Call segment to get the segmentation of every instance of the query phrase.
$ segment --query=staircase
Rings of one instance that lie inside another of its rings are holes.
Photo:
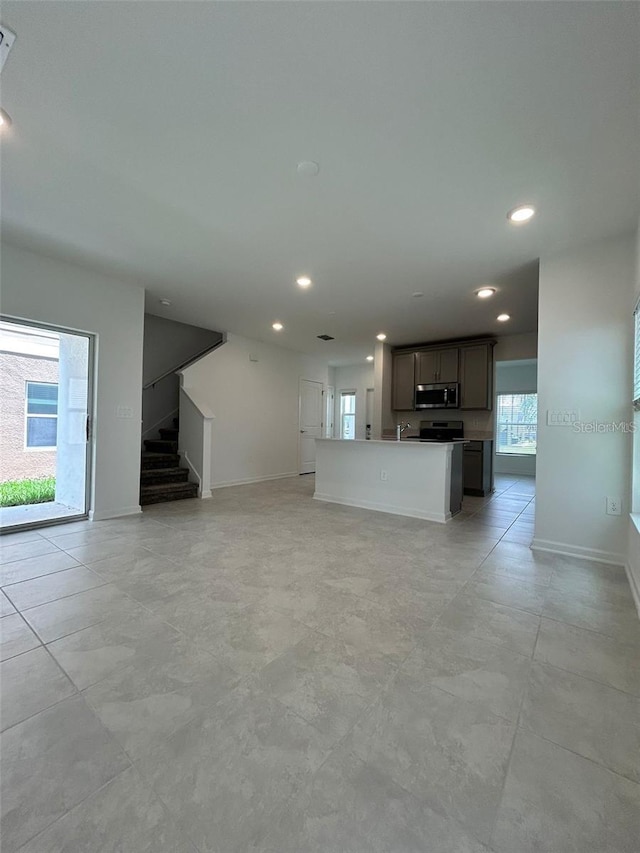
[[[160,438],[144,440],[145,449],[142,453],[141,470],[140,504],[144,505],[198,497],[198,485],[188,481],[189,471],[179,465],[180,459],[178,452],[178,422],[175,418],[173,428],[159,430]]]

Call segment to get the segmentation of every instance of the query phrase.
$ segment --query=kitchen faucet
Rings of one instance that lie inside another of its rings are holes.
[[[400,442],[402,433],[408,428],[411,428],[411,425],[408,421],[404,426],[401,421],[401,423],[397,424],[396,431],[396,440]]]

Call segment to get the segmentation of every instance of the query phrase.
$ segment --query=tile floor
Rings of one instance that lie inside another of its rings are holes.
[[[140,517],[97,523],[81,522],[1,537],[2,853],[246,853],[540,853],[637,853],[640,836],[640,626],[622,569],[529,551],[534,512],[533,481],[502,476],[491,499],[466,499],[463,513],[446,526],[312,501],[312,476],[217,491],[211,500],[152,506]]]

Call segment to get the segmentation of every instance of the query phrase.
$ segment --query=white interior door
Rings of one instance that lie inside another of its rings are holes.
[[[311,380],[300,379],[299,388],[299,474],[315,473],[315,438],[322,438],[323,392],[323,383]]]

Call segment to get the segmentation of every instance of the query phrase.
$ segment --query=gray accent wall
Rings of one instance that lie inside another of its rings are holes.
[[[143,373],[143,386],[152,381],[168,370],[172,370],[215,346],[223,340],[223,335],[217,331],[175,321],[151,314],[145,313],[144,318]]]
[[[179,378],[173,371],[212,349],[223,341],[224,337],[220,332],[183,323],[146,313],[144,317],[143,374],[143,386],[171,371],[153,386],[143,391],[142,439],[156,437],[158,428],[171,426],[179,405]]]

